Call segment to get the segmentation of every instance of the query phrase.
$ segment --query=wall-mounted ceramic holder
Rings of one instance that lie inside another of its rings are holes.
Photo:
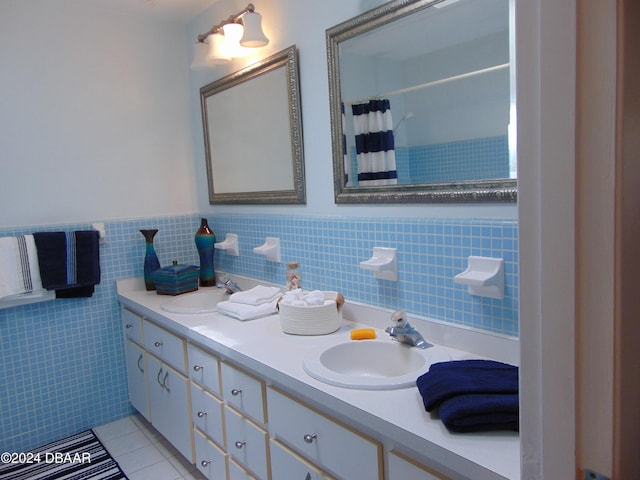
[[[96,222],[91,225],[93,230],[98,231],[99,235],[99,243],[101,244],[105,244],[106,242],[106,233],[105,224],[101,222]]]
[[[218,249],[225,250],[228,255],[239,256],[238,234],[227,233],[224,241],[215,243],[214,247]]]
[[[360,269],[375,271],[375,278],[394,281],[398,280],[397,248],[379,247],[373,247],[373,256],[368,260],[360,262]]]
[[[253,248],[254,253],[266,256],[268,261],[277,262],[281,262],[280,245],[280,239],[273,237],[266,237],[265,243],[261,246]]]
[[[463,272],[455,276],[454,281],[459,284],[467,285],[470,294],[480,296],[498,299],[504,299],[504,260],[501,258],[495,258],[476,256],[468,256],[468,268]]]

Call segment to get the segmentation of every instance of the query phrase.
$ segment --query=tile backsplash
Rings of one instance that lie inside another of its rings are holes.
[[[299,261],[304,289],[338,289],[347,299],[393,309],[403,309],[412,314],[510,336],[518,336],[518,273],[517,220],[495,220],[263,215],[207,215],[210,224],[221,242],[228,232],[239,235],[240,257],[233,257],[217,249],[215,260],[216,270],[284,285],[286,261]],[[0,310],[0,361],[3,373],[0,382],[0,451],[23,451],[76,432],[118,419],[132,412],[128,397],[119,306],[116,298],[115,281],[120,278],[143,275],[144,239],[138,229],[158,228],[154,245],[162,266],[177,260],[181,263],[198,264],[198,258],[193,237],[200,224],[200,215],[105,222],[107,242],[101,246],[102,281],[92,298],[64,299]],[[505,259],[505,299],[497,300],[470,296],[465,286],[454,284],[453,277],[465,269],[468,255],[500,257]],[[376,279],[372,272],[359,269],[359,262],[371,258],[373,246],[398,248],[399,278],[397,282]],[[37,231],[65,231],[89,229],[89,223],[0,229],[0,236],[27,234]],[[253,252],[253,248],[263,244],[267,236],[281,238],[282,263],[274,263]]]

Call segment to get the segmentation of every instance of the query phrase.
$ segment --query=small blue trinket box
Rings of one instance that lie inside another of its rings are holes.
[[[155,283],[157,294],[162,295],[178,295],[184,293],[192,292],[198,290],[199,267],[192,265],[183,265],[179,264],[174,259],[173,265],[157,270],[153,274],[153,278]]]

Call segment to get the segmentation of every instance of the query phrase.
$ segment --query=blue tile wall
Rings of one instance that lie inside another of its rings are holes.
[[[209,216],[209,223],[222,241],[228,232],[239,235],[240,257],[233,257],[221,251],[216,252],[216,267],[222,271],[257,277],[266,281],[284,285],[286,262],[299,261],[304,289],[338,290],[348,299],[393,309],[404,309],[412,314],[512,336],[518,336],[518,287],[517,222],[513,220],[464,220],[401,218],[235,215]],[[454,283],[454,276],[465,270],[469,255],[475,255],[505,258],[505,299],[498,300],[468,295],[467,287]],[[373,273],[359,268],[359,262],[371,258],[373,246],[398,248],[399,280],[395,282],[376,279]],[[282,263],[268,262],[265,257],[253,253],[252,249],[263,244],[267,236],[281,238]]]
[[[517,222],[512,220],[450,220],[444,219],[265,215],[208,215],[209,222],[221,242],[227,232],[239,234],[240,256],[234,257],[216,250],[215,269],[285,285],[285,261],[300,261],[304,289],[339,289],[348,299],[394,309],[401,308],[413,314],[502,334],[518,336]],[[128,402],[120,315],[114,283],[119,278],[142,275],[144,239],[138,230],[142,228],[159,228],[154,243],[161,265],[168,265],[173,260],[197,264],[198,260],[193,237],[200,224],[200,215],[181,216],[106,222],[107,243],[101,247],[102,281],[92,298],[58,300],[0,310],[0,364],[3,374],[0,380],[0,451],[24,451],[76,432],[118,419],[133,412]],[[469,254],[505,258],[506,282],[505,300],[495,300],[470,296],[465,287],[452,282],[454,275],[464,270]],[[399,282],[376,280],[373,273],[359,268],[359,262],[370,258],[374,246],[396,247],[398,251]],[[283,262],[276,264],[252,252],[253,248],[263,244],[266,236],[280,237]],[[88,223],[14,229],[0,228],[0,237],[43,231],[88,229]]]
[[[144,251],[144,238],[139,232],[139,228],[158,228],[155,245],[161,263],[166,266],[173,258],[193,264],[198,257],[192,237],[199,225],[199,216],[173,218],[158,218],[106,223],[107,243],[101,246],[101,282],[92,298],[54,300],[36,304],[0,309],[0,420],[0,451],[24,451],[77,432],[124,417],[132,412],[128,399],[121,322],[114,281],[119,278],[142,275]],[[16,229],[0,229],[0,236],[10,236],[38,231],[72,231],[92,228],[87,223]]]

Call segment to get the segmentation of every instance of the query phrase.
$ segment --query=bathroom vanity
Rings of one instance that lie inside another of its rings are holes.
[[[380,323],[389,313],[347,303],[341,328],[332,334],[317,336],[298,336],[283,333],[277,315],[244,322],[214,313],[185,314],[168,312],[162,308],[170,299],[145,290],[142,278],[118,280],[117,289],[122,311],[131,404],[168,440],[207,477],[213,479],[339,479],[396,480],[431,479],[516,480],[520,478],[519,435],[514,432],[450,434],[437,417],[426,413],[416,387],[385,390],[367,390],[344,388],[323,383],[304,372],[303,359],[310,350],[348,341],[352,329],[366,326],[377,328],[378,341],[391,342]],[[445,338],[453,332],[444,327],[433,324],[433,336],[425,322],[417,327],[431,343]],[[454,359],[468,358],[479,354],[440,345]],[[488,339],[505,343],[502,352],[514,352],[514,345],[505,339]],[[210,288],[199,291],[208,291],[224,299],[224,290]],[[476,334],[460,330],[460,337]],[[479,344],[488,342],[480,337]]]

